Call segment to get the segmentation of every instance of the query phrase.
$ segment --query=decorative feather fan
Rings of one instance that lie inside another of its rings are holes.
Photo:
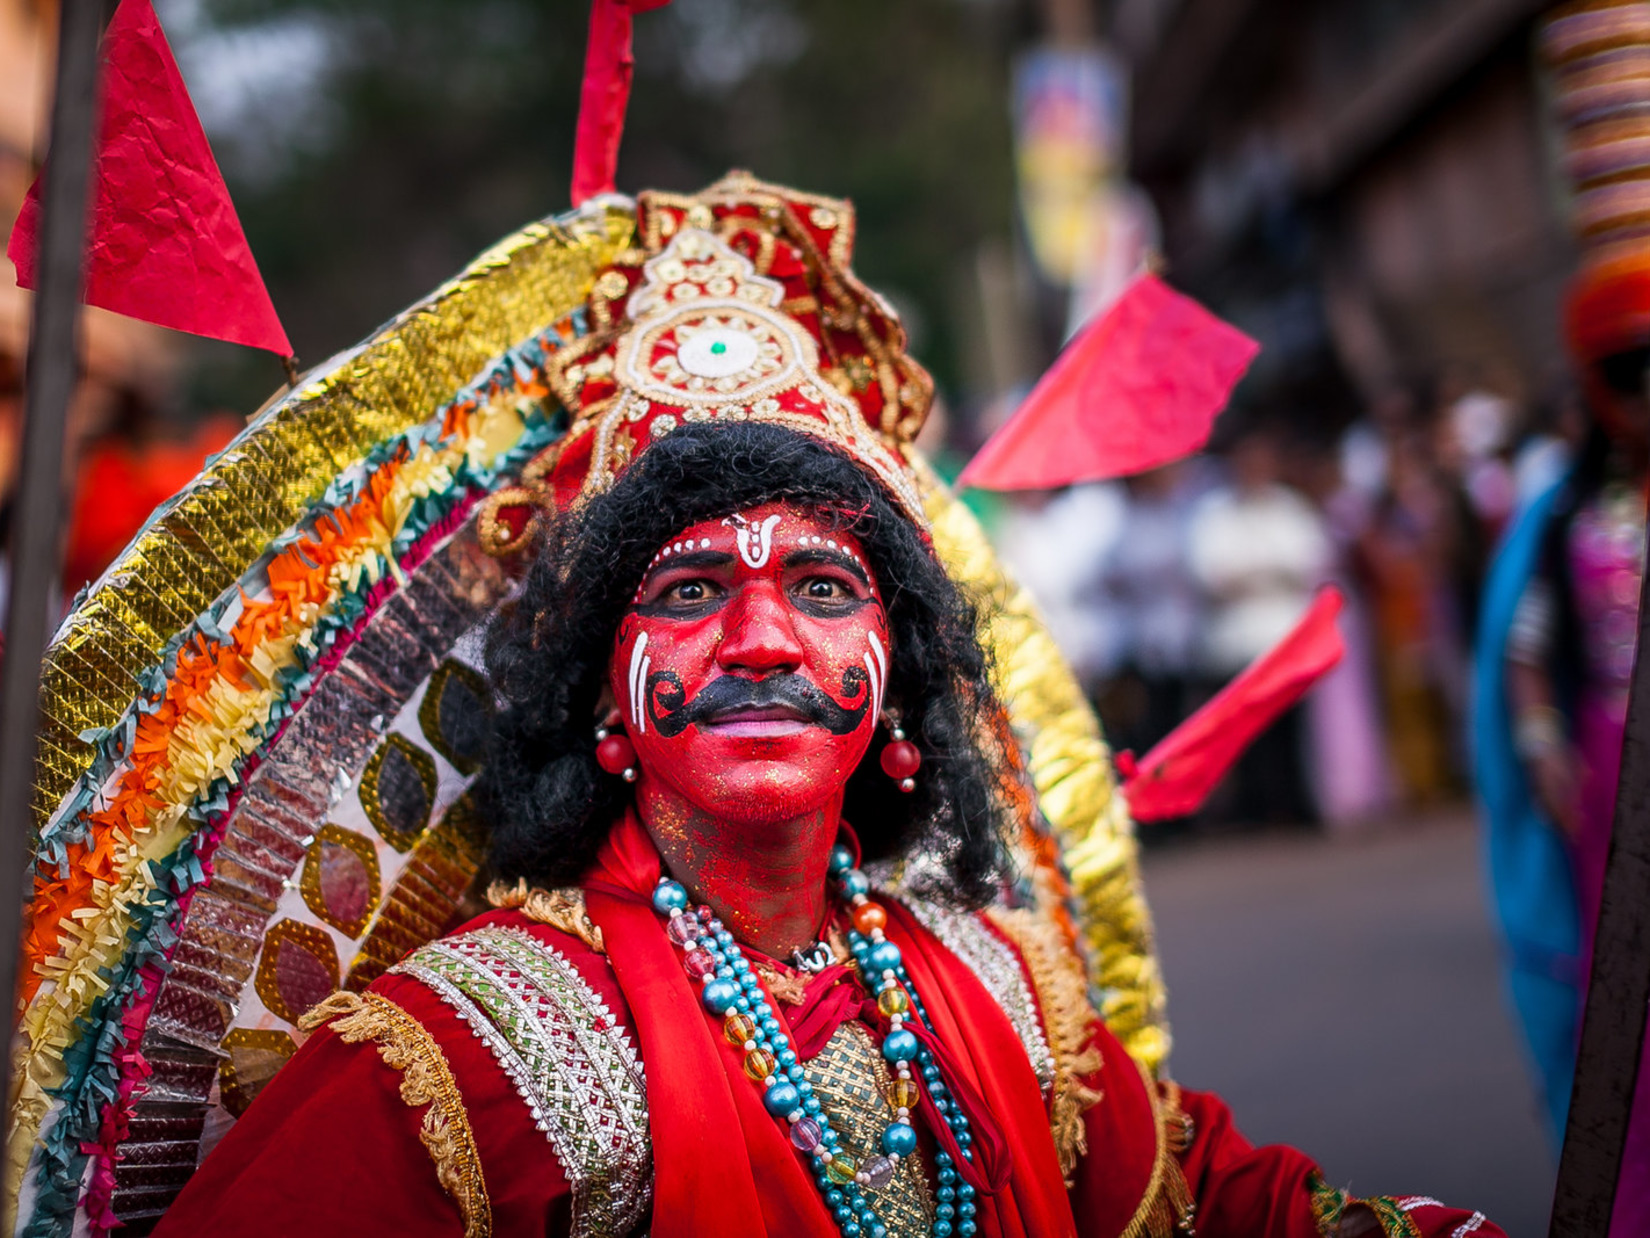
[[[18,1233],[147,1232],[225,1130],[298,1047],[298,1015],[337,989],[361,989],[408,951],[469,917],[486,834],[467,797],[493,701],[479,658],[481,630],[514,588],[522,563],[486,553],[513,541],[502,493],[566,424],[542,377],[547,355],[585,332],[583,304],[597,273],[629,245],[635,218],[613,198],[511,237],[353,351],[329,361],[265,408],[189,487],[161,509],[107,574],[81,597],[48,652],[36,797],[38,827],[23,967],[26,989],[7,1168]],[[1098,1006],[1133,1054],[1154,1069],[1167,1052],[1161,991],[1127,818],[1096,723],[1024,595],[1008,585],[969,514],[934,482],[927,496],[937,547],[955,576],[991,600],[986,635],[1036,792],[1021,814],[1038,897],[1068,902],[1087,945]]]

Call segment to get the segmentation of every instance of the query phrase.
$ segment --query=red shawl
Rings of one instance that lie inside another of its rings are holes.
[[[662,868],[657,850],[634,814],[628,814],[606,842],[585,888],[587,912],[603,933],[610,963],[629,1004],[647,1071],[655,1176],[652,1233],[656,1238],[683,1238],[712,1233],[788,1235],[837,1233],[805,1163],[741,1069],[743,1055],[728,1043],[705,1011],[650,900]],[[1039,1088],[1024,1048],[1006,1017],[976,977],[898,904],[889,905],[888,937],[901,947],[906,967],[956,1071],[975,1090],[1005,1141],[1010,1171],[1004,1189],[978,1197],[980,1233],[1008,1238],[1055,1238],[1076,1233]]]

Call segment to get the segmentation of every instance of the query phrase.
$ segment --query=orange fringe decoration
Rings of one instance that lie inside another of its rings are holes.
[[[312,627],[315,609],[332,597],[331,571],[357,547],[386,534],[386,501],[407,454],[404,448],[369,478],[366,490],[357,500],[319,520],[314,532],[296,542],[270,562],[267,573],[270,598],[262,602],[243,597],[243,610],[224,645],[197,634],[179,652],[176,669],[156,710],[139,715],[126,769],[104,807],[88,814],[88,836],[84,842],[68,844],[67,876],[37,871],[24,940],[23,1004],[30,1003],[49,972],[44,963],[64,950],[73,937],[67,930],[76,911],[95,906],[98,887],[118,885],[126,873],[125,859],[137,835],[168,806],[157,793],[168,765],[172,734],[191,716],[207,718],[206,697],[215,684],[244,689],[252,687],[246,676],[249,661],[260,646]]]

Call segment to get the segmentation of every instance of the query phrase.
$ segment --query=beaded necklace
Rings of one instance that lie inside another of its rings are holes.
[[[762,1101],[769,1114],[787,1126],[790,1142],[809,1162],[816,1185],[844,1238],[887,1238],[888,1231],[864,1192],[880,1190],[893,1180],[899,1161],[916,1153],[918,1139],[910,1118],[920,1099],[919,1072],[935,1108],[947,1124],[964,1159],[973,1161],[968,1119],[949,1095],[931,1054],[904,1024],[912,1016],[931,1029],[926,1011],[903,964],[899,946],[885,938],[886,911],[868,897],[869,882],[846,847],[837,846],[831,854],[827,872],[850,912],[849,946],[861,980],[891,1024],[880,1051],[896,1074],[886,1096],[894,1115],[880,1138],[880,1150],[857,1163],[844,1149],[756,975],[737,942],[707,906],[691,907],[685,887],[663,876],[651,896],[654,909],[667,919],[666,934],[682,951],[686,973],[702,984],[700,1000],[709,1015],[722,1017],[725,1039],[745,1051],[744,1074],[763,1090]],[[960,1178],[950,1153],[936,1152],[936,1206],[931,1238],[971,1238],[976,1232],[975,1188]]]

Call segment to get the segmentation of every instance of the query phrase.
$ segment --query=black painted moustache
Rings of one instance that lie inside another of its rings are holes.
[[[790,708],[803,720],[841,737],[859,728],[871,704],[866,671],[852,666],[843,673],[842,690],[846,697],[859,699],[857,706],[845,707],[808,680],[794,673],[779,673],[756,681],[727,674],[712,681],[689,703],[679,677],[669,670],[651,673],[646,682],[646,708],[656,732],[666,738],[674,738],[691,725],[714,723],[733,713],[757,709]]]

